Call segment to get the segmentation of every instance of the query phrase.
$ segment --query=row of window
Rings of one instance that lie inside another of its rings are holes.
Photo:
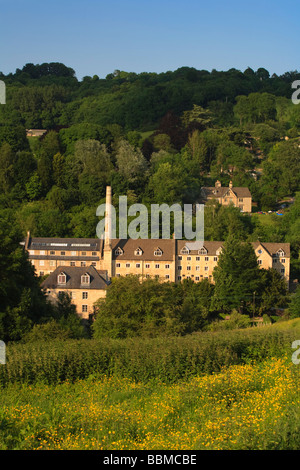
[[[87,253],[86,251],[83,251],[80,253],[76,251],[67,252],[67,254],[70,256],[88,256],[86,255],[93,256],[97,256],[98,253],[95,251]],[[29,250],[30,255],[35,255],[33,254],[40,255],[47,255],[48,253],[47,254],[45,250],[40,250],[39,252],[35,253],[35,250]],[[58,252],[50,250],[52,251],[49,251],[49,255],[55,255],[66,256],[66,252],[64,251],[62,251]]]
[[[66,284],[67,277],[65,273],[61,272],[57,277],[57,280],[58,284]],[[81,285],[89,285],[90,283],[90,278],[89,274],[85,274],[81,276]]]
[[[200,281],[200,278],[210,278],[213,276],[211,275],[207,276],[199,275],[195,276],[193,275],[189,276],[191,275],[184,276],[186,275],[178,275],[177,277],[178,281],[182,280],[183,276],[185,279],[189,279],[194,278],[195,281]],[[156,279],[163,278],[167,280],[170,279],[170,275],[168,274],[163,275],[165,276],[154,275],[153,277]],[[150,278],[151,277],[150,274],[146,274],[145,276],[146,278]],[[121,277],[121,274],[117,273],[116,276],[117,277]],[[127,277],[131,275],[128,273],[124,275]]]
[[[88,299],[88,294],[90,293],[86,292],[82,292],[81,294],[81,298],[84,299]],[[76,292],[69,292],[70,297],[71,299],[75,299],[76,297]],[[59,291],[59,294],[62,294],[63,292],[64,291]]]
[[[76,266],[76,262],[74,261],[72,261],[67,264],[65,260],[62,260],[58,262],[60,266],[65,266],[67,265],[75,267]],[[55,267],[57,262],[55,261],[57,260],[50,260],[49,263],[50,267]],[[85,267],[87,266],[87,262],[85,261],[81,261],[80,264],[81,267]],[[39,260],[39,266],[45,266],[45,260]],[[88,264],[95,267],[97,266],[97,264],[96,262],[92,262]],[[34,262],[33,263],[34,265]]]
[[[125,266],[126,268],[130,268],[131,267],[131,263],[126,263]],[[145,268],[148,269],[150,268],[150,264],[149,263],[145,263]],[[140,263],[136,263],[135,266],[137,268],[141,268],[141,264]],[[165,264],[165,269],[170,269],[170,264]],[[116,268],[120,268],[121,267],[121,263],[116,263]],[[155,264],[155,268],[158,269],[160,269],[160,264]]]
[[[145,263],[145,268],[148,269],[150,268],[150,263]],[[126,263],[125,266],[126,268],[130,268],[131,267],[131,263]],[[141,267],[141,263],[136,263],[135,266],[136,268],[140,268]],[[170,264],[165,264],[165,269],[169,269],[170,268]],[[119,268],[121,267],[121,263],[117,262],[119,263],[116,263],[116,267]],[[155,264],[155,268],[158,269],[160,268],[160,264]],[[217,262],[218,258],[214,256],[213,261]],[[200,261],[200,257],[196,257],[196,261]],[[209,257],[205,257],[205,261],[209,261]],[[196,270],[200,270],[200,266],[196,266]],[[189,270],[192,268],[189,266],[187,266],[187,269]],[[187,257],[187,260],[191,260],[191,257]],[[178,269],[182,269],[182,266],[178,266]]]
[[[190,250],[186,247],[183,247],[180,251],[180,252],[182,255],[186,255],[190,254]],[[163,252],[160,248],[158,248],[154,250],[154,256],[162,256]],[[119,246],[115,251],[115,255],[118,256],[124,255],[123,254],[124,252],[123,251]],[[198,250],[198,254],[203,255],[207,254],[207,249],[204,247],[202,247],[202,248]],[[141,256],[143,253],[143,251],[139,248],[134,251],[134,255],[137,256]],[[182,259],[182,257],[178,255],[178,259]],[[219,250],[218,251],[217,249],[217,255]]]

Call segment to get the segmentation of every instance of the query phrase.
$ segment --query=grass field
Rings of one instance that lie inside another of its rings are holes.
[[[279,450],[298,449],[300,445],[300,365],[293,364],[290,339],[299,336],[299,320],[271,326],[276,333],[291,331],[293,335],[285,338],[286,353],[273,357],[258,357],[240,364],[228,365],[215,372],[195,374],[187,379],[178,379],[172,383],[164,381],[160,378],[140,381],[122,376],[95,373],[78,380],[66,380],[54,383],[12,381],[2,386],[0,402],[0,449],[64,449],[68,450],[101,449],[113,450],[118,449],[141,450],[167,449],[171,450],[202,449],[256,449]],[[262,327],[256,329],[258,335],[263,331]]]

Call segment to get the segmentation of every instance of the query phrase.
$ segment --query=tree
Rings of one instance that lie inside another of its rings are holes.
[[[223,249],[219,257],[218,264],[213,271],[213,275],[215,283],[214,300],[214,307],[227,313],[236,308],[241,313],[248,311],[253,297],[253,292],[258,290],[260,283],[260,274],[258,265],[256,255],[250,243],[239,241],[234,235],[230,235],[226,241]]]
[[[295,293],[292,294],[290,304],[288,310],[289,312],[290,318],[298,318],[300,315],[300,288],[298,287]]]
[[[10,214],[3,213],[0,219],[0,337],[5,341],[19,340],[26,333],[31,329],[34,324],[50,318],[52,310],[39,286],[39,281],[24,249],[20,244],[21,236],[15,220]]]
[[[117,146],[116,155],[116,163],[118,170],[123,177],[130,183],[137,183],[146,176],[147,168],[148,168],[147,161],[142,153],[141,149],[135,148],[126,141],[122,139]]]
[[[14,166],[16,161],[16,157],[11,147],[8,143],[4,143],[0,149],[0,189],[5,193],[9,192],[12,188],[15,182],[14,178],[15,174]]]
[[[122,278],[114,278],[109,288],[105,299],[101,299],[95,304],[96,308],[96,317],[93,328],[95,338],[109,337],[114,338],[123,338],[137,336],[175,335],[181,332],[183,328],[178,313],[178,305],[176,305],[176,297],[173,293],[172,285],[167,283],[162,283],[154,279],[147,279],[141,282],[137,276],[130,276]]]
[[[285,279],[276,270],[272,269],[264,270],[266,269],[260,269],[261,281],[259,291],[255,293],[258,294],[258,301],[257,303],[258,309],[256,310],[256,305],[253,305],[254,309],[254,314],[257,310],[260,315],[262,315],[265,313],[270,313],[272,309],[284,307],[287,305],[288,297],[288,287]]]

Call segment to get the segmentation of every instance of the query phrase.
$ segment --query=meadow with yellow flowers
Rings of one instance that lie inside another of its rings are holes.
[[[188,374],[171,381],[169,376],[164,380],[162,376],[139,380],[123,373],[109,373],[91,372],[83,377],[65,377],[61,380],[43,380],[34,377],[28,373],[27,380],[17,380],[17,376],[10,375],[10,380],[2,380],[0,405],[0,449],[53,450],[105,450],[153,450],[157,449],[182,450],[230,450],[266,450],[298,449],[300,444],[300,366],[292,361],[291,339],[299,339],[300,325],[298,319],[281,326],[266,327],[265,335],[273,328],[270,343],[270,355],[251,354],[255,349],[253,335],[247,350],[249,354],[232,364],[219,364],[218,370]],[[265,327],[253,329],[249,334],[260,336]],[[210,336],[212,344],[216,336]],[[239,343],[242,337],[238,331]],[[195,355],[189,359],[195,362]],[[182,354],[182,350],[178,349],[178,355]],[[12,369],[13,356],[10,360]]]

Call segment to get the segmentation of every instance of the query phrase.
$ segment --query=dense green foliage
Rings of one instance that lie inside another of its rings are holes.
[[[120,195],[127,195],[129,204],[142,201],[148,208],[151,203],[193,203],[199,199],[201,186],[212,185],[217,178],[226,186],[231,179],[234,186],[248,186],[253,196],[254,210],[278,209],[282,203],[294,202],[284,209],[284,215],[247,215],[232,207],[208,204],[205,210],[205,240],[226,240],[233,236],[242,241],[291,242],[291,278],[298,278],[300,274],[299,250],[300,246],[299,216],[300,212],[300,108],[291,102],[291,83],[299,78],[299,72],[288,72],[280,76],[271,76],[263,67],[255,71],[249,68],[243,72],[235,69],[219,72],[183,67],[173,72],[136,74],[117,70],[104,79],[94,76],[77,80],[73,69],[59,63],[36,64],[28,64],[14,73],[0,76],[6,85],[6,105],[0,106],[0,217],[7,229],[1,229],[2,290],[4,295],[0,310],[0,334],[8,340],[19,339],[36,324],[55,317],[38,289],[38,282],[18,245],[29,229],[33,236],[95,237],[98,219],[95,209],[104,201],[106,184],[112,185],[115,207]],[[160,324],[165,332],[191,332],[205,324],[212,311],[201,301],[199,292],[190,293],[183,302],[178,288],[174,300],[179,301],[177,306],[167,301],[174,295],[165,288],[152,287],[150,298],[155,296],[155,289],[160,289],[158,296],[165,299],[168,311],[154,302],[156,313],[151,316],[141,305],[137,305],[144,319],[140,326],[133,325],[134,333],[150,332]],[[284,291],[274,273],[264,273],[264,279],[259,275],[259,286],[245,285],[230,294],[232,301],[222,305],[221,299],[228,286],[219,278],[213,310],[222,307],[224,312],[242,308],[240,298],[246,298],[246,311],[251,313],[253,291],[257,291],[255,311],[261,314],[276,304],[284,303]],[[26,129],[46,129],[42,137],[26,137]],[[127,325],[133,315],[132,307],[127,303]],[[111,327],[109,314],[103,323],[103,329]],[[189,315],[196,319],[193,326],[188,322]],[[224,281],[228,272],[225,265],[223,272]],[[79,335],[74,324],[73,335]]]
[[[299,320],[293,320],[294,323],[285,322],[270,326],[228,331],[197,333],[183,337],[133,338],[109,340],[83,339],[79,340],[63,339],[48,341],[40,341],[24,344],[9,344],[7,348],[7,365],[0,368],[0,385],[17,382],[30,383],[43,382],[49,384],[55,384],[67,380],[71,381],[86,378],[91,375],[102,375],[120,377],[125,377],[138,381],[147,382],[153,380],[160,380],[171,383],[198,375],[220,371],[224,367],[235,364],[243,364],[256,360],[261,360],[272,357],[280,357],[285,353],[291,354],[291,345],[293,341],[299,338]]]

